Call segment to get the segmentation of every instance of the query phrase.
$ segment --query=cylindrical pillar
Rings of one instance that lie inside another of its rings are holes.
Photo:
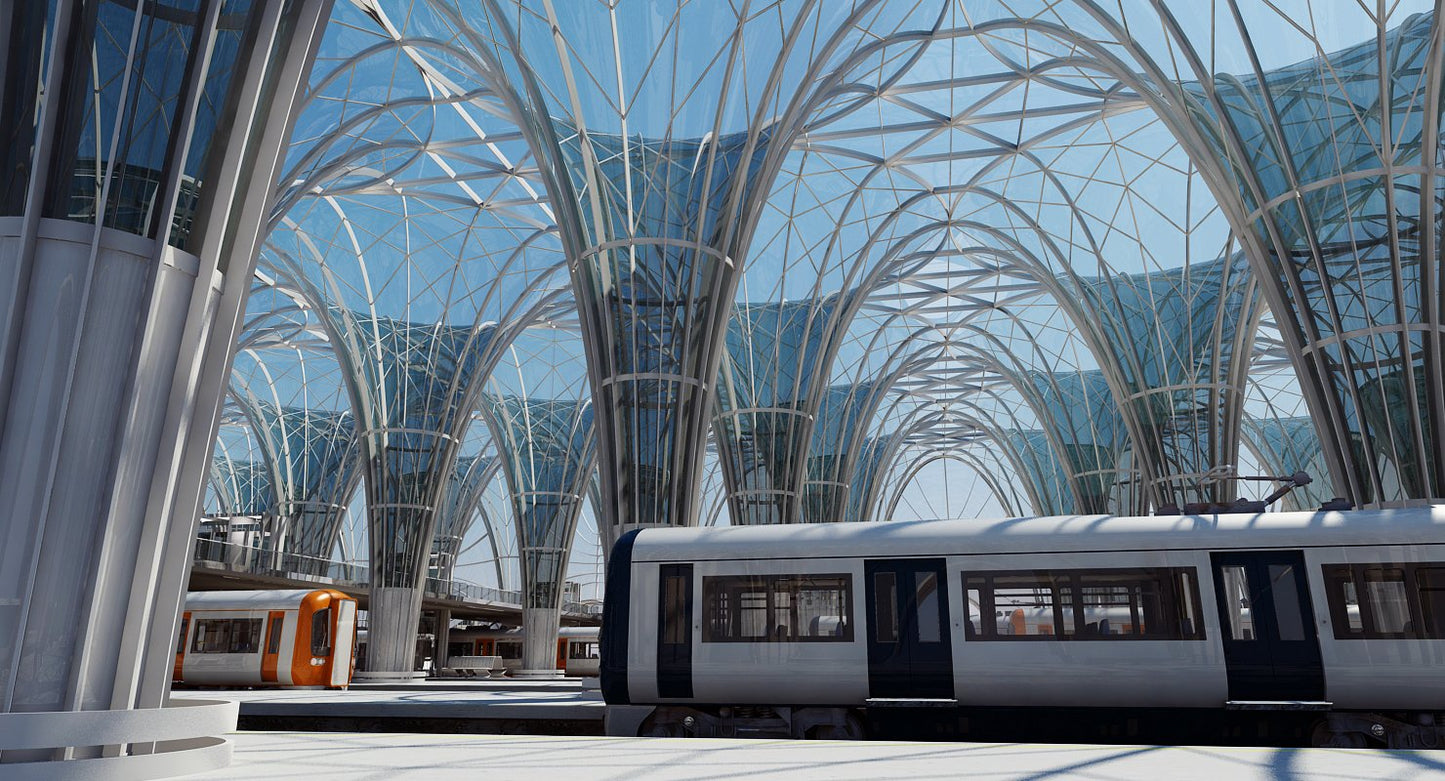
[[[230,747],[221,735],[235,726],[235,708],[199,706],[183,714],[167,701],[186,577],[227,374],[281,148],[330,3],[326,0],[254,2],[245,13],[221,14],[222,3],[200,3],[195,11],[157,3],[63,2],[0,4],[0,164],[5,172],[0,196],[0,764],[32,763],[9,774],[126,778],[194,772],[227,764]],[[33,764],[85,760],[85,764],[51,768]]]

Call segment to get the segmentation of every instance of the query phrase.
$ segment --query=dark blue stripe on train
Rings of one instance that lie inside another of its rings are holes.
[[[632,553],[635,539],[641,530],[634,530],[624,534],[614,545],[607,564],[602,626],[600,632],[600,686],[605,702],[616,705],[630,704],[627,672]]]

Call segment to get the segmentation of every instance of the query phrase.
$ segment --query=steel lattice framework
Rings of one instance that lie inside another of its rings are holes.
[[[528,550],[564,547],[588,503],[602,544],[637,526],[883,520],[909,514],[941,464],[971,475],[972,506],[1003,513],[1141,513],[1168,506],[1227,502],[1250,490],[1234,473],[1311,471],[1318,481],[1287,501],[1305,508],[1338,493],[1359,504],[1391,505],[1439,499],[1445,480],[1436,421],[1445,413],[1437,258],[1442,34],[1434,3],[1251,2],[878,0],[723,3],[359,0],[337,5],[290,148],[251,310],[266,335],[255,349],[312,347],[335,354],[366,474],[374,582],[412,583],[430,552],[456,551],[484,491],[475,464],[506,475],[510,517],[524,589],[542,588]],[[539,395],[526,387],[524,363],[498,361],[543,334],[536,361],[575,340]],[[456,458],[479,414],[491,429],[472,462]],[[244,484],[250,455],[231,455],[215,473]],[[524,496],[564,496],[539,527]],[[564,464],[550,479],[519,469]],[[449,543],[432,533],[440,506]]]

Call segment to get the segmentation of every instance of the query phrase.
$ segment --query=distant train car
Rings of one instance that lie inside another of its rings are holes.
[[[466,655],[487,656],[500,656],[507,672],[514,672],[523,668],[522,649],[524,635],[520,629],[502,630],[480,630],[465,629],[450,631],[447,655],[454,657]],[[562,627],[559,632],[556,658],[557,668],[568,676],[579,677],[598,676],[600,662],[599,631],[598,627]]]
[[[687,736],[769,735],[854,738],[867,734],[943,735],[987,740],[1021,733],[1049,739],[1275,741],[1349,747],[1378,741],[1397,748],[1435,748],[1445,739],[1445,506],[1394,510],[1141,518],[1085,516],[1019,519],[993,523],[950,521],[644,530],[623,535],[610,556],[602,634],[601,688],[608,705],[608,734]]]
[[[347,688],[355,667],[357,600],[339,591],[324,589],[189,592],[178,637],[173,676],[175,682],[196,685],[275,686]]]

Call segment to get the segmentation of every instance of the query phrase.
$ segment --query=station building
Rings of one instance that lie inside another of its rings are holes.
[[[366,598],[369,678],[413,677],[423,618],[440,656],[454,615],[500,610],[526,629],[525,669],[549,669],[560,623],[595,619],[608,548],[634,528],[1081,514],[1143,515],[1237,510],[1424,507],[1445,497],[1445,345],[1442,341],[1441,88],[1445,36],[1436,2],[1186,2],[794,0],[764,4],[468,0],[58,0],[0,7],[0,763],[91,762],[126,773],[223,764],[234,708],[165,708],[185,589],[206,573],[262,584],[328,583]]]

